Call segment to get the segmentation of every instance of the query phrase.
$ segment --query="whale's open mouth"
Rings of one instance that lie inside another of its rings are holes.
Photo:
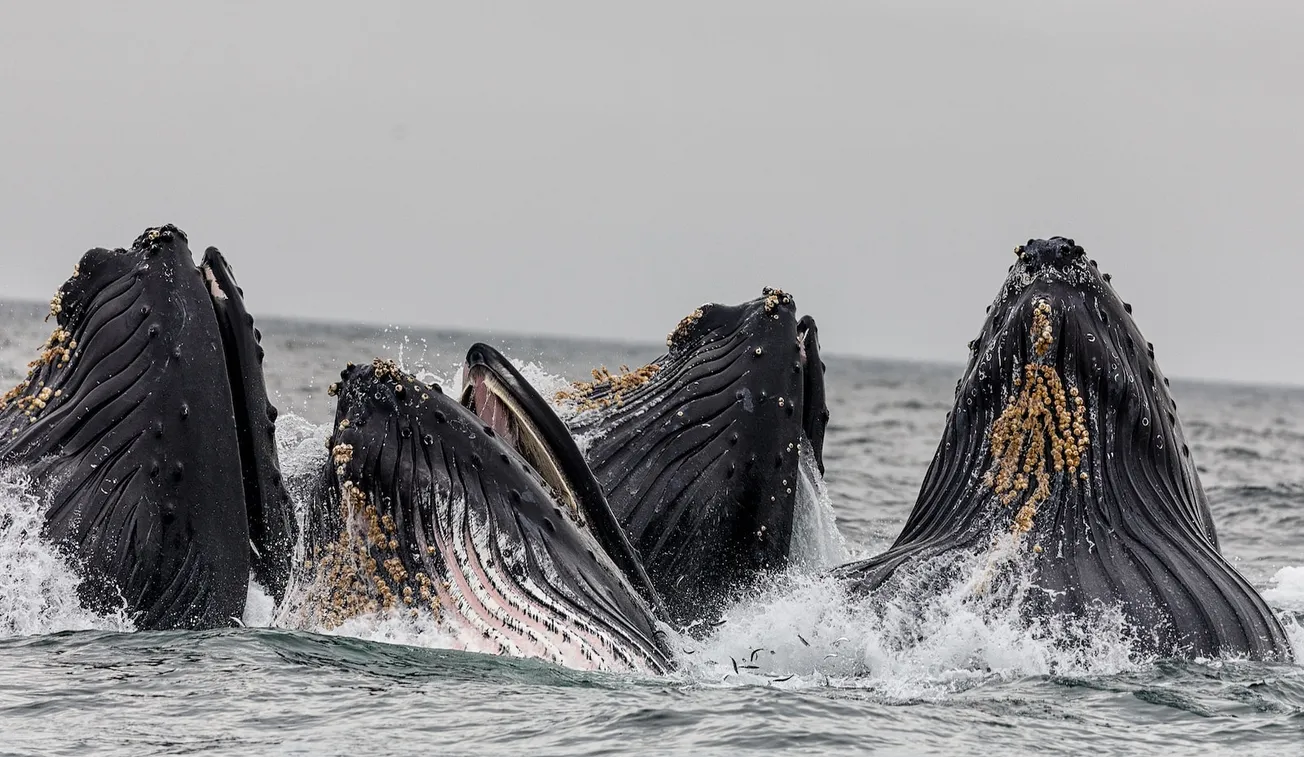
[[[559,452],[559,439],[546,433],[534,420],[538,415],[527,410],[523,405],[527,400],[509,386],[509,379],[486,362],[468,362],[464,368],[461,403],[480,418],[496,435],[520,454],[540,476],[577,522],[583,525],[586,520],[575,486],[566,474],[567,464],[560,459],[564,453]]]
[[[463,373],[462,405],[473,413],[505,443],[516,451],[535,471],[559,503],[563,505],[578,525],[589,530],[636,590],[657,614],[662,614],[663,603],[646,570],[613,512],[601,487],[566,427],[547,402],[505,357],[488,345],[476,344],[469,350]]]

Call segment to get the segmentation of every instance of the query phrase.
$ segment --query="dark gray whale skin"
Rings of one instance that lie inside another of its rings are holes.
[[[264,351],[260,343],[261,336],[244,304],[243,291],[236,283],[233,271],[216,247],[208,247],[200,268],[209,285],[210,295],[222,339],[235,412],[234,416],[241,454],[242,473],[251,543],[253,547],[252,568],[254,577],[278,602],[282,599],[290,574],[292,553],[298,538],[298,525],[294,515],[294,506],[285,488],[276,449],[275,422],[279,414],[268,398],[263,370]]]
[[[706,304],[685,319],[667,340],[668,352],[641,371],[613,377],[600,374],[565,397],[581,409],[567,424],[572,433],[589,442],[585,456],[676,624],[692,625],[715,620],[724,606],[765,572],[783,570],[789,561],[801,447],[809,443],[821,472],[824,429],[829,417],[824,395],[824,371],[815,323],[809,316],[798,321],[794,299],[783,291],[766,289],[760,298],[735,306]]]
[[[1282,626],[1257,592],[1220,553],[1213,520],[1164,377],[1130,312],[1098,267],[1073,240],[1057,237],[1023,244],[977,338],[940,443],[904,529],[888,552],[838,570],[855,593],[889,592],[903,585],[893,579],[949,561],[945,558],[991,550],[994,538],[1011,536],[1017,556],[1004,570],[1029,570],[1032,583],[1023,611],[1034,617],[1087,617],[1104,608],[1119,607],[1134,637],[1134,650],[1166,657],[1241,657],[1288,661],[1293,653]],[[1019,413],[1019,401],[1046,386],[1045,414]],[[1029,451],[1040,442],[1044,454]]]
[[[170,225],[147,230],[128,250],[94,249],[86,253],[51,305],[58,326],[26,379],[0,402],[0,464],[23,466],[45,501],[44,535],[71,560],[81,576],[80,593],[85,605],[103,611],[127,610],[140,630],[225,627],[242,614],[250,576],[251,550],[247,510],[269,510],[261,502],[247,503],[241,469],[275,471],[275,447],[263,443],[243,450],[237,429],[242,426],[271,438],[271,410],[260,408],[261,418],[245,418],[246,407],[233,399],[229,375],[247,376],[246,396],[262,381],[259,367],[231,364],[232,355],[259,350],[249,322],[225,324],[240,346],[225,351],[220,323],[234,313],[247,317],[228,269],[214,251],[209,264],[223,271],[220,283],[210,282],[192,260],[184,232]],[[254,497],[267,497],[273,508],[288,505],[284,490],[251,493]],[[212,291],[225,296],[223,317],[215,313]],[[289,552],[278,555],[288,570]]]

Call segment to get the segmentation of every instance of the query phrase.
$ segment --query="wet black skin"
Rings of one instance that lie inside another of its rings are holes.
[[[84,255],[75,274],[60,290],[53,306],[59,328],[24,384],[12,392],[0,413],[0,464],[24,466],[46,501],[44,533],[81,571],[81,597],[89,607],[107,611],[125,607],[141,629],[226,627],[243,612],[252,563],[247,512],[268,512],[289,503],[284,491],[272,483],[276,465],[274,444],[242,445],[240,429],[253,429],[270,440],[272,415],[261,382],[261,368],[243,361],[260,349],[228,267],[213,250],[209,265],[222,271],[220,288],[228,298],[216,312],[209,284],[191,257],[184,233],[170,225],[146,231],[129,250],[93,249]],[[259,396],[258,418],[246,417],[247,407],[232,396],[231,376],[243,376],[241,397]],[[264,490],[246,492],[242,469],[270,482]],[[287,566],[290,554],[283,550],[278,558]],[[224,350],[224,328],[233,340]]]
[[[571,432],[589,441],[585,456],[675,622],[689,626],[717,618],[724,605],[766,571],[782,570],[788,563],[801,447],[808,442],[822,471],[822,443],[828,416],[824,395],[824,372],[813,318],[798,319],[792,297],[769,289],[763,297],[737,306],[704,305],[697,320],[686,320],[669,338],[667,354],[653,362],[659,368],[645,384],[621,389],[603,381],[585,389],[577,399],[582,411],[568,423]]]
[[[465,360],[462,404],[475,412],[471,380],[483,373],[488,374],[507,391],[542,436],[568,486],[575,494],[585,522],[603,549],[648,604],[660,614],[664,612],[664,606],[640,559],[620,525],[596,479],[565,425],[549,404],[504,356],[491,346],[477,342],[470,349]]]
[[[242,472],[252,550],[253,577],[280,602],[289,579],[292,552],[298,538],[298,525],[283,481],[276,449],[275,424],[278,412],[268,398],[263,370],[264,351],[260,344],[261,336],[244,304],[243,291],[236,283],[233,272],[217,248],[208,247],[201,268],[209,285],[210,295],[221,334],[234,406],[242,410],[234,415],[241,453]]]
[[[351,366],[341,374],[335,429],[327,446],[352,450],[346,463],[327,462],[321,496],[309,506],[306,544],[312,560],[327,552],[355,511],[341,504],[341,484],[351,482],[377,510],[377,517],[392,519],[391,542],[369,543],[364,550],[379,565],[397,558],[407,578],[395,581],[393,572],[381,571],[352,585],[365,599],[382,598],[384,590],[401,599],[407,588],[417,597],[422,587],[416,576],[447,577],[450,569],[437,551],[427,549],[455,530],[446,518],[463,517],[490,527],[496,541],[491,553],[479,558],[500,567],[518,589],[528,580],[608,634],[641,651],[653,671],[671,668],[670,655],[656,628],[651,610],[589,532],[577,525],[529,462],[485,425],[482,419],[434,386],[425,384],[379,360],[375,365]],[[454,515],[454,508],[437,504],[454,499],[466,501],[466,513]],[[512,558],[508,547],[522,546],[529,559]]]
[[[1052,477],[1049,497],[1037,505],[1033,527],[1019,540],[1016,567],[1030,570],[1034,585],[1024,609],[1034,616],[1086,617],[1107,607],[1121,607],[1141,652],[1174,657],[1243,656],[1260,659],[1291,659],[1291,648],[1279,623],[1257,592],[1220,553],[1213,522],[1168,386],[1127,305],[1073,239],[1030,240],[1018,249],[1018,258],[991,309],[973,350],[940,444],[903,531],[887,553],[839,570],[857,592],[892,591],[895,577],[929,565],[948,564],[946,556],[982,553],[997,535],[1008,534],[1023,497],[1008,505],[995,496],[990,478],[992,425],[1019,390],[1012,381],[1029,362],[1053,366],[1067,388],[1076,388],[1084,399],[1089,442],[1076,475],[1043,467]],[[1050,304],[1053,344],[1044,356],[1036,356],[1031,333],[1037,302]]]

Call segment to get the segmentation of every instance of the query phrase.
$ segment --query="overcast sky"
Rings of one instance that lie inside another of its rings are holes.
[[[89,246],[125,246],[146,226],[172,221],[189,233],[194,250],[215,244],[228,253],[254,313],[657,340],[702,301],[741,301],[768,285],[785,287],[817,320],[828,352],[962,361],[1019,242],[1034,236],[1071,235],[1111,273],[1169,375],[1304,383],[1304,244],[1304,3],[1292,2],[812,2],[314,2],[9,3],[0,14],[0,297],[47,298]]]

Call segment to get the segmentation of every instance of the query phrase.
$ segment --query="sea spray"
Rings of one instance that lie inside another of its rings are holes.
[[[77,591],[80,580],[73,568],[41,535],[43,507],[28,478],[19,469],[0,469],[0,636],[22,636],[92,629],[122,631],[132,630],[132,624],[123,611],[101,615],[85,610],[80,604]]]
[[[246,627],[269,627],[273,624],[276,607],[275,601],[265,588],[259,584],[251,577],[249,584],[244,613],[240,620],[240,624]]]
[[[803,435],[799,455],[798,488],[796,493],[794,519],[790,558],[793,564],[806,571],[815,571],[829,568],[845,563],[848,559],[847,544],[837,526],[835,512],[822,475],[818,469],[814,451],[809,441]]]
[[[1152,662],[1134,653],[1135,634],[1118,611],[1103,610],[1093,617],[1038,619],[1023,611],[1030,585],[1025,572],[1005,570],[995,584],[986,574],[992,562],[986,554],[946,564],[925,564],[869,597],[850,596],[837,579],[792,571],[778,580],[775,587],[742,600],[727,612],[727,620],[705,643],[687,645],[681,658],[695,677],[732,684],[761,684],[797,688],[829,685],[871,690],[883,697],[902,700],[943,696],[993,677],[1008,679],[1031,675],[1108,675],[1137,669]]]
[[[1263,592],[1264,599],[1274,608],[1279,610],[1279,616],[1292,646],[1296,661],[1304,664],[1304,566],[1290,566],[1279,569],[1272,579],[1272,587]]]

